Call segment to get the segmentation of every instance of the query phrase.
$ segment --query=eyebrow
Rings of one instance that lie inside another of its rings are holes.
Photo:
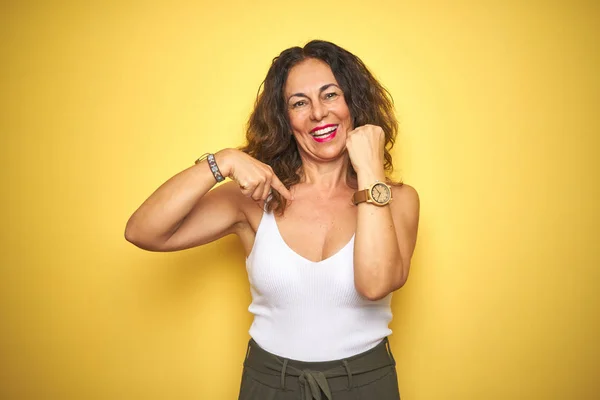
[[[329,88],[333,86],[336,87],[341,90],[341,88],[337,85],[333,83],[329,83],[329,84],[324,85],[319,89],[319,93],[321,93]],[[302,97],[308,98],[309,97],[305,94],[300,92],[290,95],[288,98],[288,102],[293,96]]]

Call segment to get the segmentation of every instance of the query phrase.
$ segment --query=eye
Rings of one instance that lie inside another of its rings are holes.
[[[306,101],[302,100],[297,102],[296,102],[292,104],[292,108],[296,108],[301,107],[305,105],[306,105]]]
[[[332,99],[338,96],[339,95],[335,92],[329,92],[331,93],[326,93],[325,96],[326,99]]]

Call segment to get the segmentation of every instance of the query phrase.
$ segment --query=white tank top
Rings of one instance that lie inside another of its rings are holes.
[[[279,356],[301,361],[328,361],[346,358],[371,349],[392,332],[388,327],[392,315],[390,306],[392,293],[377,302],[364,299],[356,290],[354,284],[353,262],[354,236],[339,252],[320,262],[313,262],[299,255],[285,243],[279,231],[273,214],[265,212],[259,225],[252,250],[245,262],[251,288],[252,302],[248,310],[255,316],[249,332],[260,347]]]

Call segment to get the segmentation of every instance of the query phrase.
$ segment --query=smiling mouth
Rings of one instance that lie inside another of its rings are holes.
[[[314,129],[310,132],[311,136],[317,141],[321,142],[329,139],[333,139],[337,130],[338,126],[337,124],[331,124],[323,127],[319,127]]]

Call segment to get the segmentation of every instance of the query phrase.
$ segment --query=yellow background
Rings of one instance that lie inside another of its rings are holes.
[[[402,130],[394,152],[398,176],[418,189],[422,202],[421,228],[409,283],[394,296],[393,342],[403,400],[597,399],[600,394],[599,223],[600,78],[599,29],[600,6],[594,1],[357,1],[219,1],[197,2],[2,2],[0,6],[0,99],[2,218],[0,263],[0,399],[235,399],[251,316],[246,310],[250,300],[241,247],[233,236],[198,249],[169,254],[143,252],[125,241],[122,234],[128,217],[153,190],[204,152],[242,144],[244,123],[272,58],[285,48],[316,38],[331,40],[360,56],[394,95]]]

